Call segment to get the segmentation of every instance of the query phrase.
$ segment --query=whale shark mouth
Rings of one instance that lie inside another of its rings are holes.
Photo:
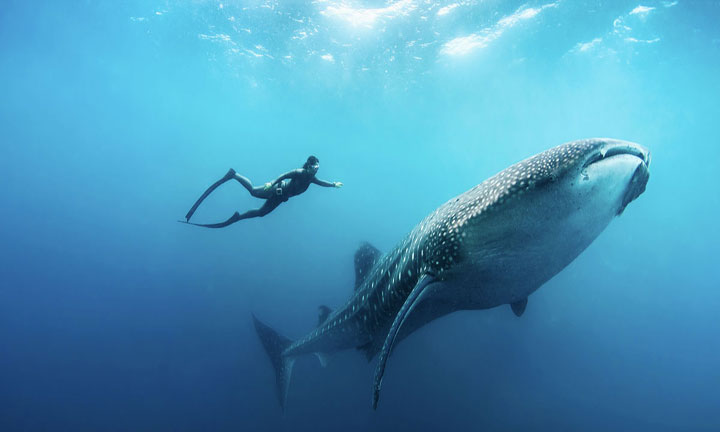
[[[637,166],[625,191],[621,205],[616,214],[621,215],[628,204],[637,198],[645,191],[649,178],[649,170],[647,164],[644,162]]]
[[[626,187],[619,207],[617,211],[616,215],[622,214],[627,205],[641,195],[645,190],[649,177],[650,154],[648,150],[634,143],[619,141],[609,141],[606,146],[601,147],[587,159],[583,166],[583,171],[590,166],[596,164],[618,157],[634,157],[640,160],[632,175]]]
[[[638,146],[625,144],[620,144],[613,147],[602,149],[592,155],[585,163],[583,168],[586,168],[591,165],[616,156],[627,155],[634,156],[642,160],[646,170],[650,163],[650,153],[646,150]]]

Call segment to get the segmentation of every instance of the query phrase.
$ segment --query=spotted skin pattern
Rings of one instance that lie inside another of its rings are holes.
[[[617,213],[612,213],[590,229],[587,235],[564,253],[549,254],[542,250],[544,244],[538,244],[541,259],[527,264],[536,266],[536,280],[513,293],[504,271],[492,266],[502,259],[514,260],[512,265],[523,267],[513,255],[499,256],[493,247],[503,251],[511,249],[522,251],[527,247],[520,242],[511,243],[507,236],[515,234],[515,223],[530,223],[529,227],[543,229],[543,220],[517,212],[524,209],[520,204],[532,206],[549,191],[572,189],[571,183],[564,183],[567,179],[582,178],[588,165],[616,155],[636,155],[632,163],[644,169],[645,176],[632,175],[631,189],[626,193],[627,201],[635,198],[645,190],[649,152],[636,144],[607,139],[586,139],[563,144],[515,164],[442,205],[420,222],[393,250],[382,256],[371,245],[363,244],[356,255],[356,289],[346,303],[334,311],[315,329],[301,338],[286,345],[280,356],[288,360],[307,353],[329,353],[352,348],[364,349],[369,359],[381,349],[390,327],[419,280],[433,279],[426,287],[430,294],[421,296],[423,304],[414,304],[411,316],[403,317],[402,331],[396,335],[398,340],[435,318],[460,309],[480,309],[526,301],[528,295],[574,259],[602,230]],[[503,275],[495,281],[497,286],[472,279],[487,273],[492,276]],[[615,204],[595,201],[599,208],[610,211]],[[501,225],[505,231],[487,233]],[[620,213],[627,203],[617,201]],[[386,345],[383,355],[390,355]],[[555,201],[549,200],[550,207],[555,206]],[[562,222],[552,228],[562,227]],[[574,207],[567,211],[574,214]]]
[[[283,355],[296,355],[322,350],[326,352],[356,347],[370,342],[379,330],[387,328],[412,289],[423,274],[432,274],[441,281],[445,271],[464,259],[461,246],[465,235],[464,229],[484,213],[494,211],[513,199],[553,178],[562,174],[563,170],[606,141],[599,140],[582,140],[558,146],[513,165],[441,206],[428,216],[394,249],[379,260],[347,303],[330,315],[323,325],[290,345]]]

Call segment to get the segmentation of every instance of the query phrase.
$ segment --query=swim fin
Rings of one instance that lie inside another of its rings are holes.
[[[224,183],[234,178],[236,173],[234,169],[230,168],[223,178],[222,178],[209,187],[194,204],[185,217],[188,222],[201,203],[217,188]]]
[[[185,221],[177,221],[179,222],[196,226],[204,227],[209,228],[222,228],[230,225],[242,219],[240,214],[236,211],[230,218],[223,222],[212,224],[203,224],[193,223]]]

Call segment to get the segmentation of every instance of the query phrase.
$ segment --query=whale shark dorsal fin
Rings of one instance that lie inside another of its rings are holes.
[[[381,256],[381,252],[376,248],[367,242],[363,242],[359,247],[355,253],[354,259],[355,267],[355,291],[363,283],[372,268]]]
[[[434,276],[426,274],[420,278],[404,302],[397,314],[389,330],[379,355],[378,363],[376,368],[373,387],[373,408],[376,410],[386,363],[392,350],[401,327],[417,305],[422,301],[431,289],[428,289],[436,280]]]
[[[322,325],[325,322],[332,311],[332,309],[327,306],[323,305],[322,305],[318,307],[318,326]]]
[[[517,317],[520,317],[524,312],[526,308],[528,300],[526,297],[525,299],[521,300],[515,302],[510,304],[512,310]]]

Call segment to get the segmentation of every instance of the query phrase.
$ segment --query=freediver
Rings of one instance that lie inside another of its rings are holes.
[[[291,197],[299,195],[306,191],[311,183],[321,186],[339,188],[344,185],[340,182],[330,182],[319,179],[315,176],[319,168],[319,158],[310,155],[302,168],[287,172],[271,182],[266,183],[262,186],[254,187],[249,179],[239,174],[232,167],[223,177],[208,188],[194,204],[185,217],[187,221],[179,221],[190,224],[210,228],[222,228],[244,219],[265,216]],[[219,186],[232,179],[237,180],[254,197],[267,200],[260,208],[250,210],[243,213],[235,212],[230,218],[223,222],[212,224],[199,224],[188,222],[200,204]]]

